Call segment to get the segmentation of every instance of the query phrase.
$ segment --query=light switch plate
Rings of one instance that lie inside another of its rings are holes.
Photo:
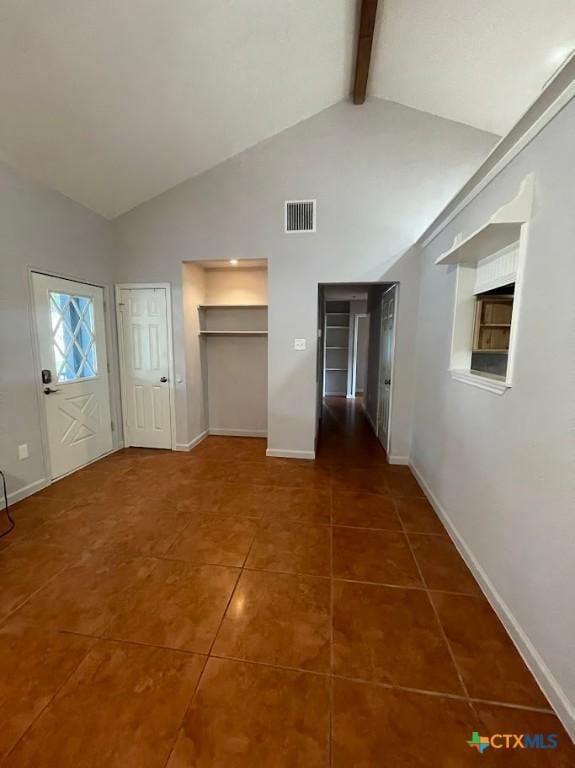
[[[19,460],[21,460],[29,458],[29,453],[28,446],[27,444],[23,444],[19,446],[18,447],[18,456]]]
[[[302,351],[306,350],[306,339],[296,339],[298,338],[294,339],[294,350],[298,351]]]

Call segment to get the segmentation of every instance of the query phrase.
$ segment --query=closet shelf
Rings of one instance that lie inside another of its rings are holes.
[[[267,336],[269,331],[255,330],[248,331],[218,330],[203,330],[199,332],[199,336],[206,336],[204,337],[214,336]]]
[[[265,304],[236,304],[232,305],[214,304],[205,304],[203,305],[198,305],[198,310],[212,310],[223,309],[227,310],[232,309],[267,309],[269,305]]]

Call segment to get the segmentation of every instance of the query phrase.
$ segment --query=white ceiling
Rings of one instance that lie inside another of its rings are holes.
[[[0,0],[0,159],[108,217],[115,216],[348,96],[351,85],[357,0],[78,0]],[[575,2],[568,0],[383,0],[369,93],[502,134],[531,102],[569,47],[575,46]]]
[[[575,47],[575,0],[383,0],[378,29],[380,34],[373,61],[372,94],[501,135],[507,132],[538,95],[545,82]]]

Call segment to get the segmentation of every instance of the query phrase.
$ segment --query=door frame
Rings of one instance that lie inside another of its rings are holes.
[[[130,447],[127,419],[125,372],[125,351],[123,335],[122,320],[119,304],[121,290],[153,289],[164,289],[166,293],[167,341],[169,380],[170,418],[171,450],[176,450],[176,425],[175,402],[175,374],[173,340],[173,331],[171,283],[165,282],[159,282],[155,283],[115,283],[115,300],[120,382],[121,407],[124,442],[125,447]]]
[[[28,277],[29,314],[32,356],[36,377],[41,370],[40,351],[36,326],[36,307],[33,278],[35,274],[87,285],[102,289],[103,293],[104,324],[106,340],[106,348],[108,367],[108,393],[112,425],[116,414],[116,398],[113,386],[114,358],[114,334],[111,322],[111,315],[108,311],[111,287],[101,283],[43,267],[29,265],[27,269]],[[46,413],[40,393],[40,388],[35,377],[35,392],[39,415],[39,421],[44,478],[38,485],[37,491],[54,483],[49,447],[48,428]],[[87,466],[121,449],[123,443],[118,438],[118,432],[114,425],[112,429],[112,450],[104,454],[97,459],[88,462],[82,466]],[[79,467],[71,472],[58,478],[59,480],[83,468]]]
[[[352,346],[353,348],[353,352],[351,376],[351,386],[350,393],[348,393],[348,398],[355,399],[356,395],[357,370],[358,350],[358,340],[359,320],[362,318],[369,318],[369,313],[365,312],[366,313],[358,313],[354,314],[353,342]]]
[[[395,360],[397,329],[399,294],[399,283],[395,283],[381,294],[380,300],[383,308],[384,297],[391,291],[395,291],[393,318],[393,324],[390,355],[391,361],[389,407],[386,445],[383,445],[387,455],[388,461],[390,456],[391,432],[391,425],[393,410],[393,399],[395,372]],[[382,397],[385,378],[383,368],[383,351],[384,333],[383,328],[384,318],[382,310],[381,317],[379,351],[378,390],[377,394],[378,398],[376,429],[376,435],[379,441],[379,433],[380,415],[382,404]]]

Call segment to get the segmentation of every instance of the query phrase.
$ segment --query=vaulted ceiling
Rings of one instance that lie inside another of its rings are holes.
[[[347,97],[351,88],[357,0],[129,0],[0,0],[0,159],[106,216],[112,217]],[[500,134],[505,132],[540,91],[543,84],[575,43],[575,2],[565,0],[381,0],[368,94],[389,99]]]

